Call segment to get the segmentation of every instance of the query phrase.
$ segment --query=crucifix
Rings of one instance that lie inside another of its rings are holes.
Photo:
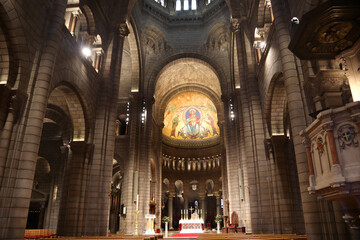
[[[192,214],[192,210],[194,210],[194,208],[192,206],[188,209],[191,211],[191,215]]]

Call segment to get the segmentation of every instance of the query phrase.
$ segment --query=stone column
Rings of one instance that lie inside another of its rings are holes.
[[[92,150],[92,146],[83,141],[71,142],[71,157],[69,160],[65,175],[66,179],[66,183],[64,187],[61,206],[60,208],[58,232],[65,236],[79,236],[84,235],[83,228],[84,224],[83,220],[84,220],[85,193],[88,170],[89,156]]]
[[[139,216],[139,231],[145,231],[146,222],[144,214],[149,214],[149,202],[151,198],[150,193],[151,166],[150,162],[151,160],[151,148],[153,143],[152,134],[153,125],[152,110],[152,106],[154,103],[154,97],[145,97],[141,99],[141,109],[138,113],[138,117],[140,118],[140,133],[138,137],[139,139],[139,155],[138,159],[139,183],[139,196],[141,199],[139,206],[140,213]],[[142,120],[142,113],[145,113],[144,120]]]
[[[232,19],[232,30],[237,51],[238,61],[233,64],[238,64],[240,82],[241,88],[235,89],[237,98],[236,103],[239,105],[237,113],[240,120],[239,133],[239,141],[244,148],[240,148],[238,155],[240,162],[235,169],[236,182],[239,183],[239,172],[242,173],[244,180],[244,202],[238,201],[237,203],[246,209],[241,217],[244,221],[246,226],[247,232],[255,232],[268,233],[272,232],[272,226],[270,222],[261,221],[260,219],[264,219],[271,215],[271,210],[268,206],[270,205],[270,192],[267,181],[268,177],[268,169],[264,146],[265,136],[264,127],[259,88],[255,70],[255,57],[253,53],[252,45],[245,36],[244,29],[247,29],[242,25],[247,25],[240,19]],[[231,209],[231,212],[235,210],[239,214],[241,209]],[[236,167],[231,163],[231,168]],[[230,200],[230,205],[234,204]],[[237,186],[239,184],[232,184]]]
[[[187,219],[188,215],[188,198],[186,197],[184,197],[184,212],[185,210],[184,215],[184,219]]]
[[[139,149],[138,142],[140,127],[139,123],[140,119],[139,114],[141,110],[141,106],[139,103],[139,95],[137,92],[133,92],[130,99],[131,104],[130,115],[130,119],[128,128],[129,142],[129,155],[124,167],[124,174],[121,191],[121,202],[127,209],[127,214],[121,216],[120,223],[120,232],[123,232],[127,234],[133,234],[135,229],[135,206],[134,201],[137,200],[133,198],[133,194],[136,189],[134,189],[134,174],[135,170],[137,170]],[[142,201],[142,199],[139,200]]]
[[[169,224],[169,229],[171,230],[175,229],[173,227],[173,195],[170,195],[168,199],[168,208]]]
[[[1,204],[0,215],[0,239],[23,239],[26,222],[31,195],[38,151],[41,137],[43,123],[52,76],[55,64],[64,26],[64,18],[67,0],[52,1],[52,7],[49,17],[46,21],[46,27],[41,35],[45,37],[39,61],[39,68],[34,68],[34,73],[36,73],[33,91],[29,93],[29,99],[26,111],[28,117],[25,123],[24,137],[17,144],[21,149],[21,153],[20,160],[9,157],[8,161],[12,163],[11,172],[12,178],[4,180],[7,184],[6,186],[1,186],[1,191],[0,200]],[[18,162],[21,162],[21,167],[17,168],[13,166],[18,166]]]
[[[202,215],[199,217],[204,220],[204,224],[205,224],[205,220],[206,220],[205,216],[206,206],[206,193],[205,195],[200,197],[200,204],[201,208],[200,208],[202,211]]]
[[[230,215],[232,211],[240,212],[240,194],[239,187],[237,187],[238,179],[238,170],[240,166],[239,162],[239,158],[238,139],[239,139],[237,125],[240,121],[239,116],[236,112],[236,103],[235,96],[228,96],[222,95],[221,100],[222,98],[224,109],[225,127],[220,130],[224,130],[223,134],[224,134],[225,152],[222,156],[226,156],[226,169],[227,173],[228,189],[228,198],[231,203],[228,215]],[[234,114],[234,119],[230,119],[230,114]],[[230,109],[233,108],[233,110]],[[233,111],[233,113],[230,112]]]
[[[221,196],[218,194],[216,194],[216,213],[217,215],[221,214]]]
[[[111,185],[112,169],[112,164],[114,155],[115,135],[115,124],[117,113],[119,85],[124,39],[129,33],[126,23],[120,23],[114,26],[112,43],[109,48],[109,54],[107,58],[103,72],[103,87],[98,100],[96,126],[94,136],[94,156],[89,167],[89,174],[86,192],[86,221],[84,227],[84,233],[89,236],[94,235],[106,236],[108,232],[109,216],[110,207],[109,194]]]
[[[275,37],[278,41],[283,73],[285,87],[287,96],[288,106],[292,131],[299,180],[306,233],[309,239],[323,239],[324,234],[321,226],[323,222],[321,218],[322,214],[319,207],[315,196],[309,195],[307,188],[309,184],[309,171],[306,158],[306,152],[301,140],[299,133],[302,130],[306,128],[305,108],[301,88],[301,84],[297,70],[298,68],[295,61],[295,58],[288,48],[289,43],[290,43],[289,22],[286,15],[287,10],[284,10],[283,1],[279,0],[272,0],[272,5],[274,17],[275,30]]]
[[[297,185],[291,183],[290,172],[291,170],[289,160],[287,157],[287,142],[288,140],[286,136],[282,135],[275,136],[271,136],[271,140],[274,158],[274,171],[273,175],[274,191],[274,198],[278,206],[277,212],[273,213],[278,217],[275,228],[277,230],[276,233],[289,234],[293,232],[292,226],[295,226],[294,220],[295,222],[292,204],[292,187]]]

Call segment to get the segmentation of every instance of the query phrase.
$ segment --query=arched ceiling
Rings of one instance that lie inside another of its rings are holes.
[[[175,88],[181,85],[196,85],[205,86],[219,97],[221,96],[221,90],[219,80],[214,70],[206,63],[196,59],[188,58],[185,58],[174,61],[166,66],[164,68],[160,73],[156,83],[155,92],[155,96],[154,96],[157,101],[167,94],[166,93]]]
[[[166,144],[173,146],[196,147],[213,146],[219,143],[220,137],[219,138],[220,131],[218,125],[218,120],[222,115],[220,83],[216,73],[210,65],[200,60],[192,58],[183,58],[174,61],[165,66],[159,73],[155,89],[155,117],[159,123],[164,123],[163,140]]]

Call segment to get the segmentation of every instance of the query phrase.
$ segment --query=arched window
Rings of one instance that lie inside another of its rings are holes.
[[[191,10],[196,10],[197,8],[197,4],[196,0],[191,0]]]
[[[175,9],[177,11],[181,11],[181,1],[180,0],[176,0],[176,4]]]
[[[189,10],[189,0],[184,0],[184,10]]]

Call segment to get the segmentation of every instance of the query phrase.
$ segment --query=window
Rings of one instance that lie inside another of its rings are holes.
[[[197,4],[196,0],[191,0],[191,10],[196,10],[197,8]]]
[[[184,0],[184,10],[189,10],[189,0]]]
[[[165,0],[160,0],[160,4],[165,7]]]
[[[181,11],[181,1],[180,0],[176,0],[176,5],[175,10],[177,11]]]

